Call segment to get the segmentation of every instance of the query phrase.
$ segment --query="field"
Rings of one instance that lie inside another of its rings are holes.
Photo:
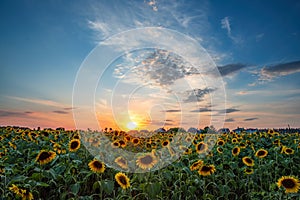
[[[225,133],[216,136],[211,134],[171,133],[155,133],[149,138],[140,138],[119,131],[91,132],[85,132],[90,137],[83,137],[85,133],[80,134],[79,131],[51,130],[34,130],[9,127],[0,127],[0,172],[1,176],[0,189],[0,196],[4,199],[245,199],[300,199],[299,191],[300,187],[299,177],[300,173],[300,148],[299,133],[280,133],[273,130],[261,131],[253,133]],[[123,149],[128,151],[144,153],[144,157],[140,156],[137,160],[130,161],[120,157],[114,160],[118,167],[114,167],[105,160],[96,160],[84,144],[90,144],[91,147],[104,149],[103,142],[104,136],[111,143],[110,148],[115,149]],[[171,157],[181,150],[180,155],[176,161],[158,170],[144,173],[132,173],[132,169],[136,168],[139,172],[148,171],[158,166],[162,150]],[[180,136],[189,145],[179,144],[175,136]],[[121,173],[122,168],[125,172]]]

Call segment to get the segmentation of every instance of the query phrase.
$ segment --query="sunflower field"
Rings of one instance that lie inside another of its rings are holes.
[[[205,140],[210,134],[172,133],[152,133],[152,136],[147,138],[137,137],[121,131],[93,132],[93,135],[99,135],[99,137],[83,138],[82,133],[76,130],[33,130],[25,128],[11,127],[0,127],[0,199],[138,199],[269,199],[300,199],[300,180],[300,146],[299,133],[281,133],[271,130],[252,133],[228,133],[218,134],[215,141]],[[109,138],[111,148],[117,149],[125,149],[132,152],[143,152],[144,154],[132,162],[136,168],[143,170],[147,169],[151,172],[143,173],[132,173],[127,170],[130,166],[130,161],[121,156],[113,160],[121,168],[112,168],[105,159],[99,160],[89,152],[83,142],[87,142],[96,148],[102,143],[101,137]],[[171,145],[174,141],[174,137],[178,134],[186,134],[185,140],[191,145],[178,147],[183,152],[175,161],[160,169],[151,171],[159,164],[158,150],[165,149],[173,156]]]

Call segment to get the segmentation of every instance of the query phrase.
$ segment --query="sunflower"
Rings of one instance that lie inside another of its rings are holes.
[[[5,168],[4,167],[0,167],[0,175],[5,173]]]
[[[41,150],[39,154],[38,154],[36,158],[36,162],[37,162],[42,165],[45,164],[49,163],[50,162],[56,157],[56,153],[52,151],[49,151]]]
[[[115,163],[117,163],[120,167],[124,169],[128,169],[127,161],[122,157],[121,156],[115,159]]]
[[[119,141],[115,141],[111,143],[111,147],[114,148],[118,148],[120,145]]]
[[[263,149],[259,149],[255,154],[255,156],[259,158],[263,158],[267,156],[268,152],[268,151]]]
[[[254,171],[253,168],[248,168],[248,167],[244,169],[245,174],[253,174]]]
[[[122,188],[123,189],[129,188],[130,186],[130,180],[124,173],[118,172],[115,176],[115,178],[117,182]]]
[[[285,147],[283,151],[284,151],[285,154],[289,155],[294,154],[294,150],[290,148],[286,147]]]
[[[144,169],[148,169],[146,168],[150,169],[151,168],[158,162],[156,156],[151,153],[147,153],[149,154],[146,154],[142,156],[138,157],[137,161],[136,159],[136,163],[140,168]]]
[[[239,148],[244,148],[242,149],[246,148],[247,145],[243,142],[241,142],[239,146],[241,147]]]
[[[206,143],[202,142],[198,143],[196,146],[196,150],[198,154],[205,153],[208,149],[208,145]]]
[[[16,150],[17,146],[13,143],[12,142],[8,142],[9,146]]]
[[[132,142],[134,145],[135,146],[137,146],[140,142],[139,138],[134,138],[133,137]]]
[[[238,139],[236,138],[232,138],[232,143],[238,143]]]
[[[22,194],[20,192],[20,191],[19,187],[14,184],[13,183],[11,187],[9,187],[9,190],[18,195]]]
[[[217,143],[219,146],[223,146],[225,143],[225,141],[221,139],[217,141]]]
[[[214,173],[216,170],[214,165],[202,165],[198,171],[199,174],[203,176],[208,176]]]
[[[69,143],[69,151],[73,152],[77,151],[80,147],[80,140],[78,139],[72,139]]]
[[[21,191],[21,195],[20,195],[22,198],[22,200],[33,200],[34,199],[32,193],[28,191],[30,190],[28,190],[24,189],[20,189]]]
[[[105,165],[104,163],[99,161],[95,159],[96,160],[94,160],[90,162],[89,163],[88,165],[93,172],[99,173],[103,173],[105,170]]]
[[[170,144],[169,140],[166,140],[162,142],[162,146],[165,147],[169,145]]]
[[[274,145],[278,145],[278,147],[281,143],[280,139],[275,139],[273,142]]]
[[[221,154],[223,153],[223,149],[221,147],[217,147],[217,152]]]
[[[201,166],[203,163],[203,161],[201,160],[199,160],[195,162],[190,166],[190,169],[191,171],[198,170]]]
[[[186,155],[188,155],[192,154],[192,149],[190,148],[186,148],[184,151],[185,156]]]
[[[243,163],[248,166],[254,166],[254,160],[247,156],[246,156],[242,158]]]
[[[300,188],[300,183],[299,179],[295,178],[297,177],[289,176],[282,176],[278,181],[277,183],[278,187],[279,187],[283,186],[285,189],[285,193],[297,193]]]
[[[119,143],[122,148],[126,147],[127,144],[124,140],[120,140]]]
[[[232,151],[232,155],[234,156],[238,156],[240,152],[240,148],[237,146],[233,148]]]

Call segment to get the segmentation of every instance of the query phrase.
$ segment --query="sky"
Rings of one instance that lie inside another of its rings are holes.
[[[57,0],[41,1],[31,0],[11,1],[5,0],[0,2],[0,126],[10,125],[51,128],[62,127],[69,129],[101,129],[108,127],[125,130],[136,129],[146,129],[153,130],[160,127],[168,128],[177,126],[203,128],[208,125],[219,127],[272,128],[300,127],[300,20],[300,1],[294,1],[202,1],[162,1],[158,0],[112,1],[63,1]]]

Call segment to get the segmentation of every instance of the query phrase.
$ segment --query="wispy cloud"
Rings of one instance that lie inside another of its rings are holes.
[[[203,100],[205,95],[210,94],[208,93],[212,92],[216,90],[212,88],[207,88],[209,87],[202,89],[198,89],[190,90],[186,91],[185,94],[186,98],[184,100],[185,103],[194,102],[204,101]]]
[[[259,33],[261,34],[256,35],[255,40],[256,38],[256,42],[260,42],[258,41],[262,40],[262,38],[263,38],[265,34],[263,33]]]
[[[161,111],[164,112],[171,112],[169,113],[177,112],[181,112],[181,110],[175,109],[168,109],[170,110]]]
[[[231,36],[231,27],[229,17],[227,16],[228,17],[224,17],[221,21],[222,28],[227,30],[228,37],[229,36]]]
[[[229,64],[222,66],[218,66],[218,69],[221,75],[224,76],[234,73],[248,66],[248,65],[240,63],[235,63],[233,64]]]
[[[232,118],[227,118],[229,119],[225,119],[225,122],[234,122],[236,120]]]
[[[158,11],[158,9],[157,5],[156,0],[151,0],[146,3],[151,7],[153,11]]]
[[[48,106],[55,107],[66,108],[66,105],[55,101],[50,100],[38,99],[27,98],[11,96],[6,96],[9,98],[14,100],[26,102],[30,103],[43,105]],[[69,108],[68,106],[67,108]]]
[[[259,119],[260,118],[255,118],[257,117],[253,118],[247,118],[243,120],[245,121],[251,121]]]
[[[226,114],[237,112],[241,111],[239,109],[231,108],[227,108],[229,109],[220,110],[219,113],[221,114],[225,113]]]
[[[195,110],[189,111],[192,112],[210,112],[213,110],[210,108],[200,108]]]
[[[54,113],[61,114],[69,114],[69,112],[64,111],[60,110],[51,111]]]
[[[221,20],[221,28],[226,30],[227,32],[228,37],[233,41],[238,44],[242,43],[242,39],[241,38],[237,36],[233,36],[232,32],[231,21],[230,23],[231,19],[227,16],[222,19]]]
[[[294,62],[281,63],[269,66],[263,67],[260,71],[259,77],[259,81],[270,81],[277,77],[284,76],[300,72],[300,61],[292,61]]]
[[[32,112],[28,112],[30,111],[26,112],[18,112],[20,111],[16,112],[12,111],[0,110],[0,117],[24,117],[29,116],[27,115],[34,113]]]

